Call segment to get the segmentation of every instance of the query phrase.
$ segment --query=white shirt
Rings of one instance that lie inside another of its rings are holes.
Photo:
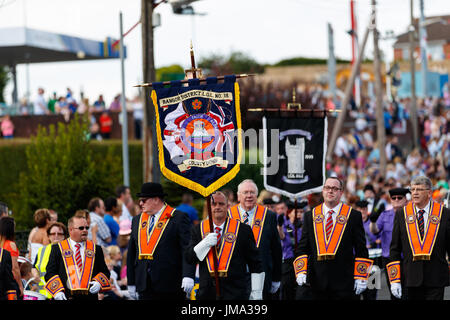
[[[84,264],[85,257],[84,252],[85,254],[85,242],[77,242],[70,238],[69,237],[69,242],[75,257],[76,250],[77,250],[75,245],[78,243],[81,245],[80,250],[81,257]]]
[[[328,216],[328,212],[331,210],[333,210],[332,218],[333,222],[333,226],[335,224],[337,215],[340,211],[341,205],[341,203],[340,203],[336,206],[333,208],[328,208],[323,202],[323,212],[325,217],[325,221],[327,220]]]

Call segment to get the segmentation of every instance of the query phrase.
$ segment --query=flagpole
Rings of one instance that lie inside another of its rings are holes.
[[[236,79],[249,77],[254,76],[256,76],[256,74],[240,74],[236,75],[233,75],[237,78]],[[144,83],[142,84],[133,86],[136,87],[152,87],[153,85],[153,83]],[[162,82],[162,85],[168,85],[172,84],[172,81],[166,81]],[[179,81],[183,84],[188,83],[189,80],[188,79],[184,79]],[[216,76],[217,80],[224,80],[225,78],[225,76]],[[196,80],[198,80],[201,82],[205,82],[208,80],[204,78],[200,78]]]
[[[215,246],[211,248],[211,249],[213,253],[214,273],[216,288],[216,300],[219,300],[220,296],[220,292],[218,274],[218,262],[217,255],[216,246]],[[213,196],[208,196],[207,199],[207,208],[209,224],[210,232],[213,232],[214,229],[211,208],[211,197]]]

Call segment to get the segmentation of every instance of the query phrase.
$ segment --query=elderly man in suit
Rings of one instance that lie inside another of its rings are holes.
[[[162,185],[158,183],[148,182],[142,185],[141,192],[137,194],[142,213],[134,217],[132,221],[132,230],[127,253],[127,271],[128,289],[131,296],[143,300],[183,300],[186,294],[190,293],[194,285],[195,265],[189,264],[183,255],[189,244],[191,224],[188,215],[173,208],[164,201],[165,194]]]
[[[257,200],[258,190],[257,186],[253,180],[248,179],[241,182],[238,186],[238,204],[231,207],[228,211],[229,216],[234,219],[238,220],[250,226],[260,255],[265,277],[263,296],[263,300],[270,300],[273,294],[278,291],[281,281],[282,251],[280,238],[277,227],[277,217],[276,213],[269,210],[265,207],[257,204]]]
[[[62,241],[52,246],[45,276],[46,285],[45,287],[51,296],[56,300],[98,300],[98,293],[112,289],[109,282],[110,273],[106,265],[102,248],[88,239],[88,231],[89,227],[86,218],[75,216],[68,220],[69,238]]]
[[[450,211],[441,204],[432,200],[432,181],[423,175],[412,179],[410,189],[413,200],[395,212],[394,224],[390,249],[390,263],[386,265],[391,287],[391,292],[397,298],[402,298],[402,282],[406,288],[406,300],[444,300],[444,288],[449,285],[449,268],[446,255],[450,255]]]

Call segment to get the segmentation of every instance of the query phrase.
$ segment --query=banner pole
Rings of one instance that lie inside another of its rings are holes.
[[[297,198],[295,198],[294,205],[294,235],[295,240],[294,247],[294,252],[298,251],[297,250],[298,235],[297,228]]]
[[[218,262],[217,257],[216,246],[212,247],[211,250],[213,250],[214,273],[216,288],[216,300],[219,300],[220,296],[220,292],[218,274]],[[210,231],[211,232],[213,232],[213,224],[211,208],[211,196],[208,196],[206,200],[207,200],[207,208]]]

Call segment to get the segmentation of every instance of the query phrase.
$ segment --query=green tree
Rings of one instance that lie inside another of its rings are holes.
[[[33,226],[33,212],[39,208],[49,208],[57,211],[61,221],[65,222],[76,210],[86,208],[90,199],[95,196],[105,197],[113,193],[115,186],[121,182],[121,159],[114,155],[112,148],[102,155],[95,155],[86,138],[86,133],[88,129],[88,122],[86,117],[80,118],[76,116],[69,124],[59,123],[56,129],[52,124],[48,129],[40,127],[36,136],[26,150],[27,162],[27,170],[20,174],[19,183],[20,197],[16,199],[15,207],[18,212],[15,216],[18,224],[29,227]]]
[[[0,67],[0,102],[5,102],[4,95],[4,90],[9,80],[9,75],[6,68],[1,66]]]
[[[199,66],[203,69],[204,73],[208,73],[214,75],[241,74],[242,73],[264,73],[264,66],[260,64],[255,60],[253,58],[242,52],[232,52],[229,56],[225,56],[220,54],[211,54],[210,56],[202,57],[199,62]]]

